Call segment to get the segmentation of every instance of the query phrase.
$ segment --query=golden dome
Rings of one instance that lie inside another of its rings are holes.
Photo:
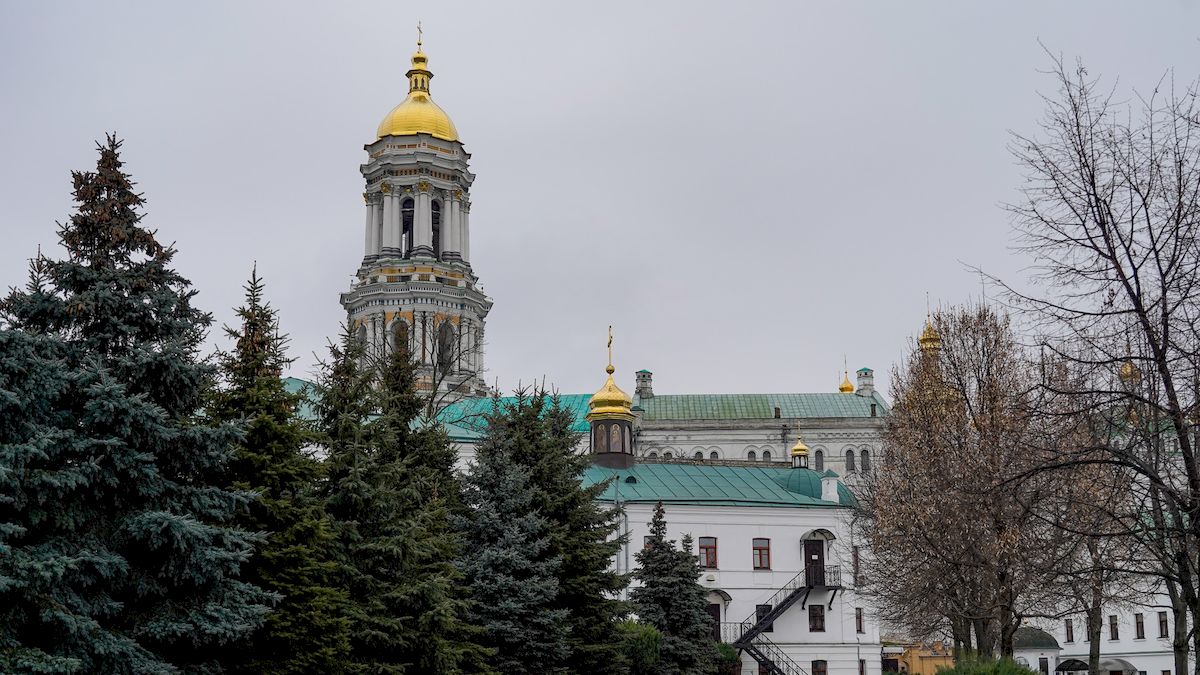
[[[935,351],[941,349],[942,343],[940,335],[933,326],[931,318],[927,318],[925,327],[918,341],[922,350],[927,351]]]
[[[609,362],[606,368],[608,376],[604,386],[593,395],[588,404],[589,411],[586,417],[589,421],[596,418],[604,417],[609,418],[616,417],[633,420],[634,416],[632,412],[632,398],[617,386],[612,376],[615,370],[612,364],[612,334],[610,325],[608,346],[609,352]]]
[[[1130,360],[1126,360],[1118,370],[1118,376],[1123,383],[1130,384],[1135,384],[1139,382],[1141,378],[1141,373],[1137,366]]]
[[[443,140],[452,141],[459,141],[457,130],[449,117],[431,98],[429,92],[429,83],[433,76],[427,67],[427,57],[421,50],[421,42],[418,40],[418,50],[412,57],[412,67],[407,73],[410,86],[408,96],[387,115],[380,124],[377,131],[378,138],[426,133]]]
[[[846,370],[843,380],[839,387],[839,393],[853,393],[855,390],[855,386],[850,380],[848,376],[848,370]]]
[[[791,456],[806,456],[809,452],[808,446],[798,437],[795,445],[790,449]]]

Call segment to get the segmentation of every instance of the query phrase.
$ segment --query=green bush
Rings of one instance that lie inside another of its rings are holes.
[[[971,658],[959,660],[953,668],[938,668],[937,675],[1038,675],[1033,671],[1020,665],[1010,659],[992,660]]]
[[[624,670],[630,675],[651,675],[656,672],[662,640],[662,633],[653,626],[632,621],[624,621],[618,624],[618,632],[621,642],[621,653],[624,663]]]

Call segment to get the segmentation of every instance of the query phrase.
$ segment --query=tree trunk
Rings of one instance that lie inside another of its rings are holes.
[[[1174,627],[1174,634],[1172,638],[1176,675],[1183,675],[1189,671],[1189,650],[1187,613],[1173,609]],[[1197,658],[1197,673],[1200,674],[1200,658]]]
[[[1102,624],[1102,616],[1103,608],[1101,603],[1097,602],[1086,611],[1087,621],[1087,632],[1089,643],[1089,675],[1100,675],[1100,660]]]
[[[961,663],[964,658],[968,656],[971,650],[971,625],[969,621],[961,618],[950,618],[952,636],[954,647],[953,657],[956,664]]]
[[[975,619],[973,623],[976,636],[976,655],[981,659],[986,660],[990,660],[994,658],[994,642],[989,619]]]

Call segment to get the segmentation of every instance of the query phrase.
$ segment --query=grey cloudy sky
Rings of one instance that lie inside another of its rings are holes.
[[[488,380],[506,388],[544,376],[564,392],[591,391],[603,383],[605,326],[614,324],[620,382],[631,390],[633,370],[651,368],[659,393],[833,391],[843,362],[887,372],[921,324],[927,290],[935,303],[963,302],[981,291],[967,263],[1016,278],[1024,262],[1009,251],[1009,221],[999,204],[1014,199],[1021,179],[1005,148],[1009,130],[1031,131],[1042,109],[1037,91],[1053,89],[1038,40],[1124,87],[1147,90],[1173,65],[1182,81],[1200,73],[1200,13],[1197,2],[672,2],[534,3],[368,2],[38,2],[0,1],[0,286],[20,284],[37,245],[55,252],[55,222],[70,213],[69,170],[94,166],[94,141],[114,129],[125,139],[126,165],[148,197],[148,223],[179,248],[178,267],[200,289],[199,304],[229,322],[253,260],[265,276],[303,377],[344,316],[337,302],[363,254],[361,163],[379,120],[403,98],[416,21],[423,21],[436,101],[452,116],[473,159],[472,258],[483,287],[496,302],[488,320]]]

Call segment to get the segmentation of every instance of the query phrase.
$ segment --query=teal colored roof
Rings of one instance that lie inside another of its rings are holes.
[[[628,503],[655,503],[718,506],[784,507],[824,507],[853,505],[853,499],[849,491],[839,483],[839,502],[821,501],[821,477],[813,470],[762,466],[725,466],[696,464],[644,463],[625,469],[614,469],[593,465],[584,472],[583,481],[585,485],[593,485],[614,478],[599,498],[605,501]]]
[[[462,399],[447,406],[441,416],[447,426],[456,426],[482,435],[486,428],[485,416],[492,411],[496,399],[488,397]],[[560,394],[558,397],[562,406],[572,413],[575,420],[571,430],[586,434],[590,428],[585,418],[588,411],[588,404],[592,394]],[[502,404],[515,401],[514,397],[501,397],[497,400]]]
[[[312,405],[310,383],[304,380],[293,377],[284,377],[283,381],[286,391],[291,394],[304,394],[300,402],[297,413],[301,419],[311,421],[315,419],[315,411]]]
[[[1060,645],[1052,635],[1041,629],[1033,627],[1019,627],[1013,637],[1013,645],[1015,649],[1061,649]]]
[[[877,417],[886,415],[888,408],[881,396],[876,392],[871,396],[843,393],[724,394],[660,395],[638,400],[645,411],[644,420],[685,420],[769,419],[774,417],[774,409],[778,406],[782,418],[850,418],[871,416],[871,404],[877,404]]]

